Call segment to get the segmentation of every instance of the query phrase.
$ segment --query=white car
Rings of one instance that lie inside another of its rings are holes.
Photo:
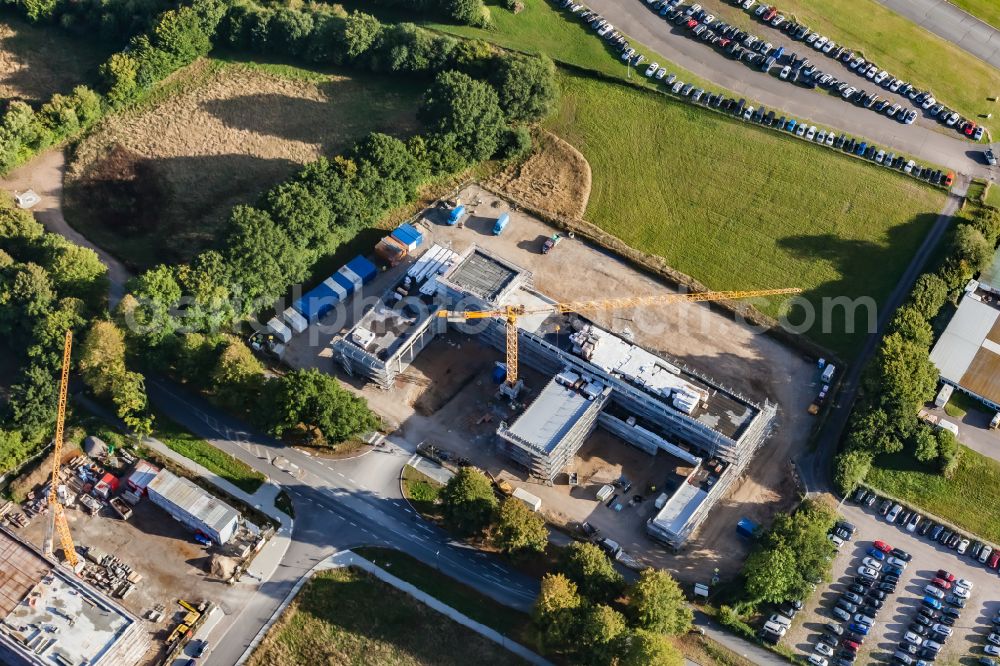
[[[786,81],[792,70],[791,65],[785,65],[781,70],[779,74],[779,78]]]
[[[912,172],[916,165],[915,161],[911,160],[909,160],[905,166],[903,171],[907,174],[910,174]]]
[[[813,666],[828,666],[828,662],[825,658],[818,655],[813,654],[808,657],[808,662]]]
[[[811,33],[806,37],[805,42],[808,45],[812,45],[815,41],[819,39],[820,35],[814,32],[815,33]]]
[[[924,593],[929,596],[931,596],[939,600],[943,599],[945,595],[944,591],[933,585],[929,584],[924,587]]]
[[[878,578],[878,571],[865,566],[861,566],[857,568],[858,574],[865,577],[872,578]]]
[[[806,140],[812,141],[816,135],[817,129],[815,126],[810,126],[806,133]],[[867,565],[867,558],[865,562]]]
[[[816,136],[816,139],[815,139],[817,143],[824,143],[826,139],[826,131],[824,130],[820,130]]]
[[[755,0],[744,0],[741,6],[745,10],[749,10],[755,4]]]
[[[901,111],[902,107],[897,103],[889,107],[885,111],[886,115],[891,118],[896,116],[897,113]]]
[[[828,645],[821,642],[817,642],[814,647],[815,652],[825,657],[832,657],[834,653],[833,649]]]
[[[857,93],[857,88],[849,86],[842,91],[841,95],[843,99],[848,99],[856,93]]]
[[[886,563],[893,566],[896,566],[902,569],[906,569],[908,565],[906,561],[901,559],[894,556],[890,556],[886,559]]]
[[[825,141],[825,145],[829,147],[833,146],[837,135],[831,131],[827,136]]]
[[[656,72],[655,76],[658,80],[662,80],[666,75],[667,71],[665,68],[661,68]]]
[[[936,104],[936,100],[932,96],[928,96],[920,106],[925,110],[930,108]]]
[[[800,123],[797,127],[795,132],[797,137],[801,137],[805,135],[807,127],[804,123]]]
[[[913,124],[917,116],[917,112],[913,109],[907,110],[907,112],[903,120],[904,124]]]
[[[879,150],[876,155],[875,158],[876,163],[881,164],[885,161],[886,154],[884,150]]]
[[[754,106],[748,106],[745,110],[742,118],[746,121],[750,120],[755,110]]]
[[[995,633],[990,633],[987,637],[987,641],[995,645],[1000,645],[1000,633],[993,632]]]
[[[828,538],[835,547],[839,550],[845,543],[843,539],[838,536],[834,534],[828,534]]]
[[[874,83],[881,85],[883,81],[887,79],[889,75],[885,70],[882,70],[877,73],[873,79]]]
[[[907,523],[906,527],[906,531],[910,532],[914,532],[919,524],[922,518],[919,514],[915,513]]]
[[[974,584],[970,581],[966,579],[962,578],[955,581],[954,585],[958,588],[964,588],[971,591],[974,587]]]
[[[703,17],[702,22],[707,25],[708,25],[714,22],[716,17],[712,14],[707,14]]]
[[[952,636],[953,632],[953,628],[949,626],[942,624],[934,624],[932,628],[934,632],[948,637]]]
[[[827,37],[821,36],[812,44],[813,48],[817,50],[821,49],[825,44],[829,41]]]
[[[983,564],[987,562],[993,551],[992,547],[987,545],[982,550],[978,558],[979,562]]]
[[[902,80],[894,79],[892,83],[889,86],[889,90],[894,93],[898,91],[902,86],[904,82]]]
[[[858,613],[853,616],[854,621],[857,623],[863,624],[869,627],[873,626],[875,621],[873,617],[859,613]]]
[[[923,644],[923,638],[915,633],[908,631],[903,635],[903,640],[909,643],[918,647]]]
[[[827,44],[822,47],[821,51],[826,54],[830,53],[836,47],[836,43],[832,40],[825,43]]]
[[[1000,647],[993,645],[987,645],[983,648],[986,655],[996,656],[1000,656]]]
[[[602,37],[606,35],[611,32],[614,28],[613,24],[607,23],[602,27],[598,30],[597,34]]]
[[[863,563],[865,566],[875,570],[880,571],[882,567],[882,562],[874,558],[869,556],[864,558]]]
[[[961,599],[968,599],[970,596],[970,590],[966,588],[962,587],[955,587],[952,592],[957,597]]]
[[[659,64],[653,61],[648,67],[645,72],[645,76],[650,77],[659,69]]]

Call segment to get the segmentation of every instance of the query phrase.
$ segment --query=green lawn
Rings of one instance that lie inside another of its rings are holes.
[[[206,441],[197,437],[178,424],[161,414],[157,414],[155,419],[153,437],[161,441],[174,451],[199,464],[248,493],[254,493],[266,480],[265,476],[241,461],[211,445]]]
[[[397,550],[377,547],[364,547],[353,550],[358,554],[471,618],[494,629],[504,635],[526,644],[530,642],[531,631],[530,620],[526,614],[498,603],[475,590]]]
[[[670,265],[715,289],[801,286],[810,302],[819,305],[824,297],[869,296],[880,302],[886,297],[944,203],[944,194],[909,178],[764,128],[753,126],[659,95],[572,75],[560,75],[562,94],[559,110],[547,125],[583,152],[593,168],[593,188],[585,217],[637,249],[663,256]],[[848,356],[857,351],[864,332],[845,333],[841,317],[834,316],[828,333],[812,328],[808,333],[820,343]],[[773,306],[763,305],[765,313],[779,314]]]
[[[435,519],[441,519],[441,510],[437,503],[443,485],[411,466],[405,465],[402,472],[402,484],[404,495],[422,515]]]
[[[993,0],[949,0],[954,4],[964,10],[996,28],[1000,29],[1000,4]]]
[[[503,648],[428,608],[408,595],[360,571],[349,569],[334,569],[319,573],[304,587],[247,662],[251,666],[288,666],[332,664],[414,666],[464,666],[472,660],[482,666],[525,663]]]
[[[873,0],[785,0],[780,4],[783,15],[791,15],[839,43],[858,51],[896,76],[904,78],[922,89],[930,89],[940,102],[995,131],[1000,128],[1000,115],[990,120],[976,116],[997,110],[996,105],[986,99],[1000,94],[1000,71],[990,66],[951,43],[940,38]],[[990,5],[996,13],[999,4],[992,0],[971,0],[977,4]],[[830,71],[836,72],[837,66],[831,66]]]
[[[989,206],[1000,208],[1000,187],[996,186],[991,183],[987,188],[984,203]]]
[[[1000,542],[1000,463],[963,446],[960,464],[952,479],[946,479],[915,460],[910,453],[904,452],[880,458],[867,476],[866,484],[906,501],[992,542]]]
[[[982,404],[969,396],[963,393],[955,391],[952,395],[944,409],[949,416],[960,418],[964,417],[969,411],[977,411],[981,412],[985,411]]]

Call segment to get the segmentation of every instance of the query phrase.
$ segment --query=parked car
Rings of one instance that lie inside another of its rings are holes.
[[[922,517],[918,514],[914,513],[909,519],[906,524],[906,530],[911,533],[915,531],[920,522]]]

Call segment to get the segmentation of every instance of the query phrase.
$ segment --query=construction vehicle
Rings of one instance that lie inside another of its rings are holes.
[[[709,302],[788,294],[800,293],[802,289],[794,288],[742,291],[709,291],[705,292],[634,297],[579,302],[557,303],[540,307],[527,307],[523,305],[510,305],[491,310],[455,312],[442,310],[437,315],[453,323],[463,323],[469,320],[497,317],[506,321],[506,382],[501,387],[501,393],[515,400],[524,383],[518,378],[518,333],[517,322],[519,317],[536,314],[584,314],[611,309],[671,304],[681,302]]]
[[[545,240],[541,248],[541,254],[547,254],[559,243],[562,238],[560,234],[556,233],[549,238]]]
[[[65,335],[63,361],[57,411],[57,416],[53,450],[53,462],[49,493],[49,519],[47,523],[44,545],[44,553],[50,558],[54,557],[54,533],[58,532],[66,564],[75,571],[79,562],[64,511],[62,501],[59,495],[60,475],[65,415],[68,397],[68,385],[72,339],[72,331],[68,329]]]

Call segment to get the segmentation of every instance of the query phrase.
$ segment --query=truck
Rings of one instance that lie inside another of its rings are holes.
[[[544,241],[541,250],[541,254],[547,254],[559,243],[562,238],[560,234],[556,233]]]
[[[494,225],[493,230],[493,234],[499,236],[504,230],[508,225],[510,221],[510,217],[508,213],[503,213],[497,220]]]

